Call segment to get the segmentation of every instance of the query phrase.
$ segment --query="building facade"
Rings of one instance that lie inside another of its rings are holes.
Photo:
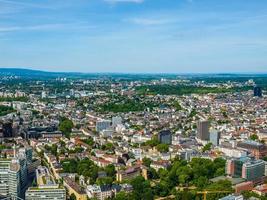
[[[170,145],[172,142],[172,135],[170,130],[162,130],[164,131],[160,131],[158,134],[158,140],[161,142],[159,143],[166,144]]]
[[[209,121],[199,121],[197,124],[197,137],[198,139],[208,141],[210,137],[209,136]]]

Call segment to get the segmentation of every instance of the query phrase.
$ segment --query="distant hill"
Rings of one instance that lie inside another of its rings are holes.
[[[92,79],[107,78],[114,78],[124,80],[134,80],[138,79],[139,80],[143,79],[144,80],[159,79],[163,77],[168,78],[178,78],[201,79],[199,80],[205,79],[207,82],[207,79],[227,79],[231,80],[237,78],[246,78],[244,79],[251,78],[266,78],[267,74],[247,73],[215,73],[195,74],[191,73],[187,74],[173,74],[169,73],[165,74],[159,73],[154,74],[152,73],[99,73],[91,73],[69,72],[51,72],[39,70],[35,70],[23,68],[0,68],[0,77],[7,76],[18,76],[27,79],[54,79],[59,77],[74,78],[88,78]]]
[[[66,75],[67,73],[50,72],[38,70],[25,69],[21,68],[0,68],[0,76],[12,76],[29,77],[29,78],[32,77],[54,76],[52,77]]]

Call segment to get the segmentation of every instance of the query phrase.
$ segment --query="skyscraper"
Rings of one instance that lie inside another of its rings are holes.
[[[218,146],[219,145],[220,133],[218,130],[212,130],[210,133],[210,141],[214,146]]]
[[[100,120],[96,122],[96,131],[100,132],[100,131],[110,128],[111,124],[111,121],[109,120]]]
[[[162,130],[164,131],[160,131],[158,134],[158,140],[161,142],[159,143],[166,144],[171,144],[172,142],[172,135],[170,131],[171,130]]]
[[[31,149],[29,148],[25,149],[23,148],[19,149],[16,153],[16,149],[14,145],[14,157],[11,159],[0,159],[0,195],[5,196],[14,196],[23,197],[23,194],[26,189],[28,178],[28,165],[27,156],[30,160],[31,154]]]
[[[262,91],[261,87],[256,86],[255,88],[254,86],[254,96],[257,97],[262,97]]]
[[[15,159],[1,159],[0,162],[0,195],[5,196],[21,196],[21,171],[20,164],[18,159],[14,158]]]
[[[210,137],[209,130],[209,121],[199,121],[197,124],[197,138],[201,140],[205,140],[208,141]]]

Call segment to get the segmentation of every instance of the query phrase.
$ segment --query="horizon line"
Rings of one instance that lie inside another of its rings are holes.
[[[233,72],[189,72],[114,72],[110,71],[100,72],[91,72],[71,71],[52,71],[44,69],[37,69],[29,67],[1,67],[0,65],[0,70],[6,69],[5,70],[11,69],[16,70],[27,70],[39,72],[49,73],[53,73],[78,74],[134,74],[139,75],[137,74],[150,75],[210,75],[208,74],[213,75],[215,74],[220,75],[267,75],[267,71],[265,72],[255,72],[251,71],[245,72],[237,72],[239,71]]]

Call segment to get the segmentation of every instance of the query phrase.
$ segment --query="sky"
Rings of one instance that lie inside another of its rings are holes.
[[[267,0],[0,0],[0,67],[18,67],[51,71],[100,72],[148,73],[234,73],[267,72]]]

